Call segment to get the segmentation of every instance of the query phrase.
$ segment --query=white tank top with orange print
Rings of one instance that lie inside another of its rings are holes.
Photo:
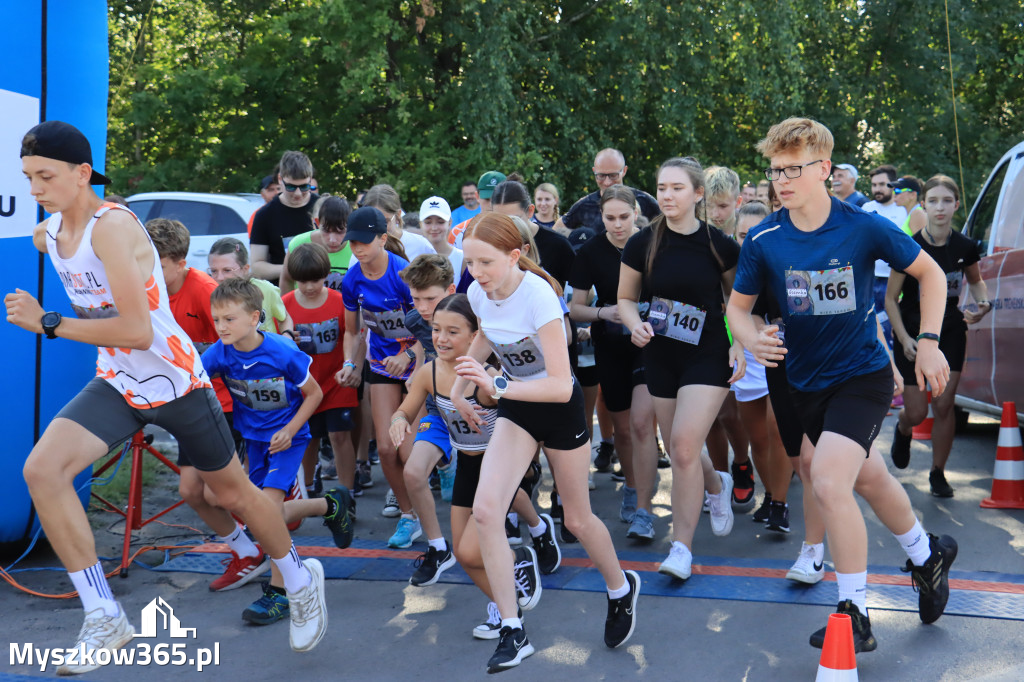
[[[143,409],[157,407],[180,397],[197,388],[212,387],[199,354],[188,337],[173,318],[156,248],[150,241],[154,261],[153,270],[145,284],[153,331],[153,343],[148,350],[98,347],[97,376],[112,384],[133,407]],[[104,266],[92,248],[92,232],[99,218],[111,209],[131,211],[117,204],[104,203],[87,225],[76,253],[68,258],[61,257],[57,250],[56,237],[62,227],[61,213],[51,215],[46,227],[46,243],[48,252],[77,316],[84,319],[114,318],[119,315],[110,291]]]

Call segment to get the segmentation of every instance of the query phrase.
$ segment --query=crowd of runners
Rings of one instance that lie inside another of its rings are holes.
[[[242,587],[271,569],[271,578],[241,618],[261,626],[290,618],[292,648],[308,652],[327,629],[323,568],[316,559],[300,560],[287,532],[307,517],[321,518],[340,549],[352,543],[358,498],[372,485],[388,485],[382,515],[397,519],[390,548],[424,547],[408,582],[425,588],[458,563],[481,591],[481,618],[467,623],[467,635],[498,642],[487,671],[512,668],[532,653],[522,616],[539,602],[542,576],[559,570],[562,544],[580,542],[608,586],[604,644],[616,648],[631,639],[636,623],[641,576],[620,566],[611,536],[646,544],[670,532],[672,544],[658,571],[680,582],[690,578],[695,530],[705,511],[714,536],[733,533],[737,512],[779,534],[797,528],[805,539],[787,578],[811,585],[823,579],[826,534],[838,584],[838,612],[852,616],[856,652],[875,649],[866,603],[867,534],[854,493],[860,494],[903,547],[925,624],[943,615],[957,543],[925,532],[873,442],[889,409],[901,409],[890,455],[894,467],[910,465],[910,430],[934,410],[931,493],[953,496],[944,474],[954,434],[953,397],[966,350],[966,329],[990,311],[974,245],[951,228],[960,189],[943,174],[923,182],[885,165],[870,171],[872,202],[856,190],[857,168],[832,162],[833,135],[818,122],[794,117],[772,127],[756,149],[769,161],[762,180],[744,183],[734,170],[676,156],[658,167],[653,194],[626,185],[627,161],[615,148],[599,151],[592,164],[597,188],[562,212],[558,183],[538,182],[532,192],[521,175],[490,170],[462,186],[458,209],[438,195],[404,205],[395,187],[380,183],[349,198],[319,189],[309,157],[289,150],[260,186],[267,203],[253,214],[249,243],[225,237],[211,247],[208,273],[187,267],[188,225],[160,218],[141,225],[119,197],[98,198],[91,188],[109,181],[93,170],[88,141],[71,125],[51,120],[28,131],[20,155],[34,195],[49,216],[33,235],[59,274],[77,317],[64,319],[21,289],[6,296],[8,321],[33,332],[99,346],[97,376],[54,419],[25,463],[25,476],[43,527],[81,597],[86,615],[77,644],[93,650],[122,647],[134,629],[104,580],[86,517],[71,485],[75,476],[147,423],[164,427],[179,441],[180,495],[232,554],[226,571],[209,585],[214,592]],[[619,525],[608,526],[590,510],[594,474],[620,481]],[[671,477],[670,528],[652,512],[660,468]],[[801,479],[803,519],[791,519],[787,498],[793,477]],[[451,506],[450,529],[438,522],[437,499]],[[538,501],[535,491],[550,473],[551,498]],[[67,675],[93,669],[84,663],[62,668]],[[823,646],[824,628],[810,635],[812,646]]]

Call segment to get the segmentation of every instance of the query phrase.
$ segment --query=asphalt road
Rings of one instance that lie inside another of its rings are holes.
[[[180,667],[148,665],[144,671],[147,680],[208,676],[234,680],[308,679],[387,680],[482,679],[495,643],[472,640],[471,628],[485,616],[485,599],[472,585],[442,583],[421,589],[393,580],[328,580],[329,631],[320,646],[308,655],[290,652],[285,622],[261,628],[243,624],[239,613],[260,594],[256,585],[214,595],[205,588],[212,576],[187,572],[155,572],[135,568],[126,579],[112,579],[112,589],[139,628],[139,611],[157,594],[172,606],[183,627],[196,627],[197,639],[171,640],[165,632],[151,643],[186,641],[188,657],[198,649],[219,647],[219,664],[200,673]],[[673,585],[657,573],[642,573],[646,584],[638,606],[638,624],[633,638],[620,650],[608,650],[601,642],[606,601],[601,592],[547,588],[537,608],[526,614],[526,629],[537,653],[503,679],[813,680],[820,654],[806,643],[809,634],[823,625],[833,608],[801,602],[797,587],[783,603],[761,601],[766,577],[722,581],[721,590],[704,590],[712,578]],[[976,616],[946,615],[932,626],[923,626],[914,612],[891,609],[883,596],[897,594],[916,600],[904,576],[901,587],[869,588],[869,609],[879,649],[856,658],[861,680],[1024,680],[1019,646],[1024,639],[1023,589],[1012,598],[979,590],[981,603],[965,601]],[[961,545],[953,574],[975,586],[990,580],[1024,583],[1024,511],[980,510],[979,503],[990,491],[998,423],[975,417],[955,445],[948,476],[957,496],[942,501],[928,494],[928,446],[915,441],[910,469],[896,473],[928,531],[955,536]],[[795,480],[790,492],[793,533],[772,534],[739,513],[731,536],[716,539],[703,518],[694,542],[695,564],[710,567],[787,567],[801,546],[800,484]],[[71,646],[81,622],[79,601],[39,599],[5,585],[0,588],[0,639],[15,644],[33,643],[37,648]],[[656,505],[656,542],[641,546],[625,539],[626,526],[617,520],[619,493],[607,474],[595,474],[594,509],[608,524],[618,550],[639,565],[663,560],[669,545],[668,472],[663,470]],[[387,484],[375,466],[376,485],[359,500],[357,539],[381,543],[391,534],[395,521],[378,516]],[[868,510],[869,573],[891,573],[906,560],[901,548]],[[71,589],[64,572],[17,573],[18,579],[37,590],[54,593]],[[92,680],[138,680],[141,669],[137,666],[107,667],[82,678]],[[55,674],[9,661],[9,651],[0,667],[0,680]],[[96,533],[101,554],[119,555],[119,534],[101,530]],[[57,566],[54,555],[46,548],[19,564],[19,568]],[[149,526],[144,541],[180,541],[173,529]],[[327,529],[308,520],[297,536],[327,536]],[[893,425],[890,417],[877,443],[887,452]],[[178,521],[197,523],[187,510],[175,516]],[[447,528],[448,514],[439,503],[442,526]],[[545,507],[548,487],[538,496]]]

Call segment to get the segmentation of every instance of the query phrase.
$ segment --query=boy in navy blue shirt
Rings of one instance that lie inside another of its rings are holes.
[[[300,350],[289,337],[260,332],[258,328],[262,320],[262,293],[248,279],[232,278],[221,282],[211,296],[212,317],[220,339],[202,355],[208,374],[221,376],[233,399],[235,425],[247,442],[250,480],[281,508],[286,521],[322,514],[338,546],[343,549],[351,543],[352,533],[348,512],[350,501],[347,489],[339,488],[318,499],[283,501],[296,478],[306,446],[311,439],[307,421],[321,401],[322,391],[310,372],[311,358]],[[243,619],[258,624],[269,624],[289,615],[288,599],[276,567],[272,566],[272,578],[262,597],[243,612]]]
[[[949,376],[948,364],[937,346],[947,291],[942,269],[898,228],[886,220],[829,196],[824,184],[831,173],[832,134],[822,124],[808,119],[792,118],[774,126],[757,148],[772,164],[765,170],[784,206],[750,231],[743,246],[726,316],[734,337],[763,364],[771,367],[784,358],[795,405],[805,431],[815,447],[810,466],[812,489],[825,523],[835,566],[839,593],[838,612],[852,616],[855,652],[875,650],[866,607],[867,534],[864,520],[853,494],[855,488],[909,554],[906,566],[919,593],[920,620],[931,624],[942,615],[948,598],[948,572],[958,550],[954,538],[926,534],[914,514],[905,490],[887,469],[873,443],[894,393],[894,378],[887,351],[878,340],[873,296],[874,260],[880,258],[920,281],[922,318],[915,376],[922,391],[927,380],[936,396],[942,394]],[[762,287],[770,287],[781,305],[785,332],[784,345],[776,325],[757,327],[750,312]],[[823,647],[824,627],[810,636],[811,646]]]

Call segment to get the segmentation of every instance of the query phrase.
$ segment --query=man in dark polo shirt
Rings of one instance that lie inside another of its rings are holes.
[[[578,200],[556,223],[553,229],[566,236],[572,231],[581,227],[588,227],[598,234],[602,234],[605,230],[600,213],[600,198],[605,190],[615,184],[624,184],[624,178],[628,169],[623,155],[619,150],[608,148],[602,150],[596,155],[592,169],[598,186],[598,191],[593,192]],[[642,214],[651,221],[661,213],[654,197],[642,190],[634,189]]]
[[[277,284],[281,274],[288,242],[294,236],[311,231],[314,227],[310,212],[319,197],[313,192],[312,185],[314,170],[310,160],[303,152],[285,151],[279,165],[280,193],[255,213],[250,237],[250,257],[252,276]]]

